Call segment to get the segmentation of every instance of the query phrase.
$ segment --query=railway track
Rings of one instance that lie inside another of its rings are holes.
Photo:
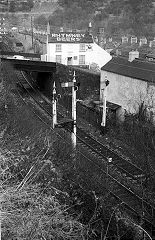
[[[108,161],[111,159],[113,165],[116,165],[119,170],[125,174],[125,176],[130,176],[134,179],[135,179],[136,181],[139,176],[145,177],[144,172],[142,169],[130,162],[118,154],[116,153],[111,149],[106,146],[105,146],[100,142],[95,139],[91,136],[78,127],[77,130],[78,132],[78,136],[82,139],[84,139],[85,143],[89,146],[99,155],[103,157]]]
[[[82,170],[88,167],[88,161],[92,169],[97,167],[98,175],[96,180],[102,188],[108,188],[105,185],[105,180],[108,176],[108,182],[109,182],[108,186],[113,186],[111,191],[110,187],[109,189],[110,193],[126,205],[130,210],[136,214],[141,217],[142,216],[144,220],[155,227],[155,221],[154,223],[155,215],[155,206],[151,203],[144,199],[143,192],[138,194],[125,185],[120,181],[121,177],[117,175],[113,168],[117,168],[121,174],[125,175],[126,178],[130,178],[131,181],[134,180],[136,181],[136,184],[138,184],[137,176],[143,176],[145,177],[142,169],[124,159],[120,156],[103,145],[84,132],[82,129],[78,128],[77,130],[78,144],[78,150],[87,149],[88,153],[88,157],[82,160],[83,164],[84,165],[80,165]],[[32,88],[32,84],[29,84],[24,73],[20,72],[16,72],[19,81],[24,89],[24,84],[21,82],[25,81],[30,86],[30,90],[25,88],[25,90],[33,99],[46,114],[52,118],[52,107],[50,102],[45,101],[45,98],[41,95],[39,91]],[[112,161],[109,165],[108,160],[110,157]],[[107,165],[108,167],[108,174],[107,171]],[[37,95],[37,100],[36,97],[36,93]]]
[[[107,188],[108,191],[112,192],[112,194],[126,205],[129,207],[140,216],[141,216],[142,212],[142,210],[145,216],[150,222],[154,220],[152,214],[154,209],[155,211],[155,207],[146,201],[142,196],[138,196],[137,194],[120,182],[120,180],[118,179],[109,172],[107,173],[106,169],[106,165],[103,161],[102,163],[100,158],[99,158],[91,152],[89,152],[88,155],[87,159],[82,158],[84,160],[80,161],[80,165],[81,169],[88,168],[88,167],[93,170],[96,174],[95,178],[101,186]],[[85,150],[85,146],[83,143],[82,146]],[[100,170],[96,173],[96,169]]]

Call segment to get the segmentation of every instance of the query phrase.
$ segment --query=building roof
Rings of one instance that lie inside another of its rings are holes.
[[[155,54],[151,53],[150,53],[146,55],[146,57],[151,58],[155,58]]]
[[[131,62],[129,62],[126,58],[120,57],[113,57],[111,61],[110,61],[105,65],[101,68],[101,70],[110,72],[125,76],[132,78],[143,80],[149,82],[154,82],[155,84],[155,63],[146,61],[135,60]]]
[[[91,35],[86,32],[87,33],[83,33],[77,32],[79,33],[69,32],[60,32],[58,33],[51,33],[49,37],[49,43],[92,43],[94,42],[93,39],[92,35]]]

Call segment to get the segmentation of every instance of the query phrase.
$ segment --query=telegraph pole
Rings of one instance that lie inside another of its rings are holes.
[[[50,26],[48,21],[47,28],[47,37],[46,42],[47,40],[46,44],[47,54],[47,62],[49,59],[48,55],[49,51],[48,49],[49,43],[48,45],[50,31]]]
[[[55,82],[54,80],[53,87],[53,92],[52,105],[53,121],[52,126],[54,130],[56,123],[57,125],[57,118],[56,103],[56,89]]]
[[[106,101],[107,89],[106,88],[109,84],[109,80],[107,80],[107,76],[105,76],[105,81],[103,83],[103,88],[101,89],[102,91],[103,107],[102,119],[101,126],[105,127],[106,125]]]
[[[32,49],[33,47],[33,20],[31,15],[31,27],[32,39]]]
[[[24,19],[24,25],[25,37],[25,41],[26,39],[26,19]]]

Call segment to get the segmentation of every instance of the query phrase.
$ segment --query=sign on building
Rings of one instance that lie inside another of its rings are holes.
[[[80,42],[82,39],[83,38],[85,37],[85,33],[65,33],[61,32],[63,33],[59,32],[61,33],[52,33],[50,36],[50,41],[53,42]]]

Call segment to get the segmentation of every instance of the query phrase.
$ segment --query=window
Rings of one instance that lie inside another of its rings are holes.
[[[61,63],[61,59],[62,61],[61,56],[61,55],[56,55],[56,62]]]
[[[62,51],[61,44],[56,44],[56,52],[61,52]]]
[[[131,44],[136,43],[137,43],[137,37],[131,37]]]
[[[74,60],[77,60],[77,56],[74,56]]]
[[[79,55],[79,65],[84,65],[85,63],[85,55]]]
[[[81,52],[85,52],[85,44],[80,44],[80,48],[79,51]]]

